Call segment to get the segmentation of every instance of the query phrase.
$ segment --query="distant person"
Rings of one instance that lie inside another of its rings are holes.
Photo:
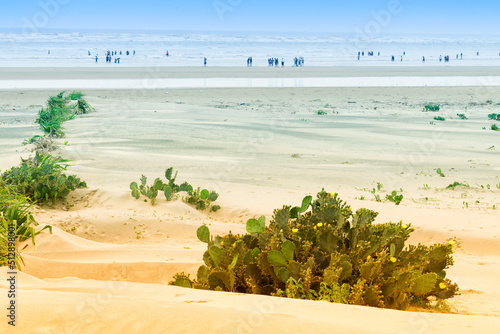
[[[378,52],[378,56],[380,56],[380,52]]]
[[[281,66],[284,67],[285,63],[283,57],[281,61]]]
[[[169,51],[167,49],[166,54],[167,58],[169,55]]]
[[[423,56],[423,58],[422,62],[426,63],[425,62],[425,56]]]
[[[208,58],[204,57],[204,64],[205,68],[207,64],[207,59]]]
[[[393,63],[395,61],[395,57],[396,56],[392,55],[391,60]]]
[[[129,51],[127,49],[126,53],[127,57],[129,55]]]
[[[91,54],[89,50],[88,53],[89,57]]]
[[[48,55],[50,55],[50,50],[48,50]]]
[[[460,59],[463,59],[463,54],[461,53],[460,55]]]
[[[401,56],[401,63],[403,60],[403,56]]]
[[[477,56],[479,56],[479,52],[477,52]]]
[[[456,59],[460,58],[459,57],[458,53],[456,56]]]
[[[98,60],[98,55],[96,55],[95,57],[95,61],[97,64]]]
[[[134,56],[136,52],[134,51],[136,50],[133,50],[133,54]]]
[[[439,61],[442,62],[442,55],[439,56]]]
[[[405,56],[405,50],[403,53],[403,56]]]

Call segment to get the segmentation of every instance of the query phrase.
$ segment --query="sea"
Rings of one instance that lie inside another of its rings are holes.
[[[205,57],[209,66],[247,66],[247,59],[252,56],[253,66],[268,66],[268,58],[278,58],[281,66],[282,59],[286,66],[294,66],[294,58],[304,57],[304,66],[392,66],[392,55],[396,62],[417,66],[437,65],[450,66],[500,66],[500,35],[394,35],[381,34],[366,36],[353,34],[317,33],[292,33],[194,32],[178,31],[174,32],[146,31],[137,32],[115,31],[77,31],[65,30],[30,32],[10,31],[4,28],[0,33],[0,67],[81,67],[110,66],[202,66]],[[113,54],[111,63],[105,63],[105,54],[109,51]],[[449,56],[450,61],[445,63],[444,56]],[[120,58],[120,62],[115,62],[115,58]]]

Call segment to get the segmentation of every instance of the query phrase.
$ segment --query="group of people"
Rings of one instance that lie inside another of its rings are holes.
[[[277,58],[268,58],[268,66],[272,67],[273,66],[278,67],[280,63],[279,59]],[[285,63],[283,57],[281,61],[281,66],[284,67]]]
[[[122,55],[122,51],[109,51],[109,50],[105,52],[106,60],[106,62],[111,63],[113,62],[113,57],[115,57],[114,62],[115,63],[120,63],[120,57],[117,57],[117,55]],[[95,62],[97,63],[99,59],[98,54],[96,54],[95,57]],[[128,50],[124,53],[128,56],[132,53]],[[135,55],[136,51],[134,50],[133,49],[132,54]],[[91,53],[89,50],[88,53],[89,57],[91,54]]]
[[[247,67],[252,67],[253,63],[253,57],[248,57],[247,60]]]
[[[302,57],[295,57],[294,60],[294,65],[295,67],[304,66],[304,58]]]

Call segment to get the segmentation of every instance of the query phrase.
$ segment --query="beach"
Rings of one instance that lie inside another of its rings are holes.
[[[20,144],[40,132],[33,120],[50,95],[83,87],[87,100],[97,111],[64,123],[66,137],[58,139],[60,155],[72,161],[68,171],[87,181],[88,187],[71,193],[66,205],[35,207],[34,212],[37,222],[54,226],[53,235],[45,231],[22,252],[26,264],[20,274],[18,333],[115,333],[129,330],[156,333],[270,333],[283,330],[300,333],[452,333],[495,333],[500,327],[500,289],[497,283],[500,272],[500,133],[492,130],[488,114],[500,114],[499,68],[494,66],[400,66],[388,67],[366,66],[283,68],[206,67],[42,68],[4,68],[0,69],[0,171],[4,171],[30,155],[29,147]],[[263,296],[187,289],[167,285],[174,274],[184,271],[194,277],[207,247],[196,238],[197,227],[206,223],[213,234],[244,233],[246,220],[264,215],[268,223],[274,210],[285,205],[299,205],[305,195],[314,195],[322,189],[337,193],[355,209],[368,208],[380,213],[375,223],[403,221],[416,228],[408,243],[429,245],[455,239],[459,245],[447,276],[459,285],[462,294],[449,300],[453,313],[429,313],[414,309],[409,312]],[[145,174],[151,182],[172,165],[178,172],[178,180],[218,191],[221,210],[215,213],[199,211],[179,199],[168,202],[160,196],[155,206],[132,197],[128,185]],[[405,195],[399,206],[389,201],[377,202],[371,191],[379,185],[377,193],[383,198],[395,190]],[[441,106],[439,112],[422,111],[429,104]],[[1,298],[6,299],[6,282],[0,281]],[[467,185],[447,190],[455,181]],[[337,83],[330,87],[322,79]],[[0,323],[2,333],[8,324]]]

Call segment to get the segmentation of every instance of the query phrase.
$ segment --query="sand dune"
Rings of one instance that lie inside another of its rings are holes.
[[[54,226],[53,235],[45,231],[38,236],[36,248],[28,243],[23,255],[26,263],[18,283],[18,333],[272,333],[276,332],[313,333],[497,333],[500,329],[500,289],[497,282],[500,275],[500,188],[499,134],[489,129],[488,113],[500,113],[500,94],[486,87],[419,88],[212,89],[116,91],[85,91],[98,112],[65,123],[66,137],[60,140],[60,153],[73,161],[69,170],[88,182],[89,188],[71,193],[67,203],[34,208],[38,222]],[[324,187],[337,192],[355,208],[366,207],[380,212],[377,223],[403,220],[416,228],[409,242],[430,244],[455,238],[460,246],[447,275],[461,287],[462,294],[449,301],[457,314],[441,314],[384,310],[365,307],[186,289],[165,285],[180,270],[195,275],[206,246],[196,239],[196,228],[206,223],[213,234],[244,233],[246,219],[263,215],[269,220],[273,210],[285,204],[298,204],[307,193],[313,195]],[[28,149],[19,144],[39,131],[33,121],[36,111],[53,91],[0,91],[0,170],[4,170],[30,154]],[[128,185],[144,174],[152,181],[172,165],[179,171],[178,180],[218,190],[222,210],[216,213],[199,212],[179,199],[169,202],[160,197],[155,205],[131,198]],[[403,189],[404,199],[399,207],[389,202],[377,203],[370,191],[381,181],[381,198],[390,191]],[[442,105],[440,113],[424,113],[421,108],[429,102]],[[467,183],[470,187],[444,188],[455,181]],[[6,281],[0,280],[0,294],[5,301]],[[437,114],[446,117],[446,122],[432,121]],[[0,332],[13,332],[1,321]],[[467,113],[468,121],[460,120],[456,113]],[[441,167],[446,177],[437,176],[436,169]],[[317,116],[318,109],[327,110],[327,115]],[[142,75],[128,68],[132,76]]]

